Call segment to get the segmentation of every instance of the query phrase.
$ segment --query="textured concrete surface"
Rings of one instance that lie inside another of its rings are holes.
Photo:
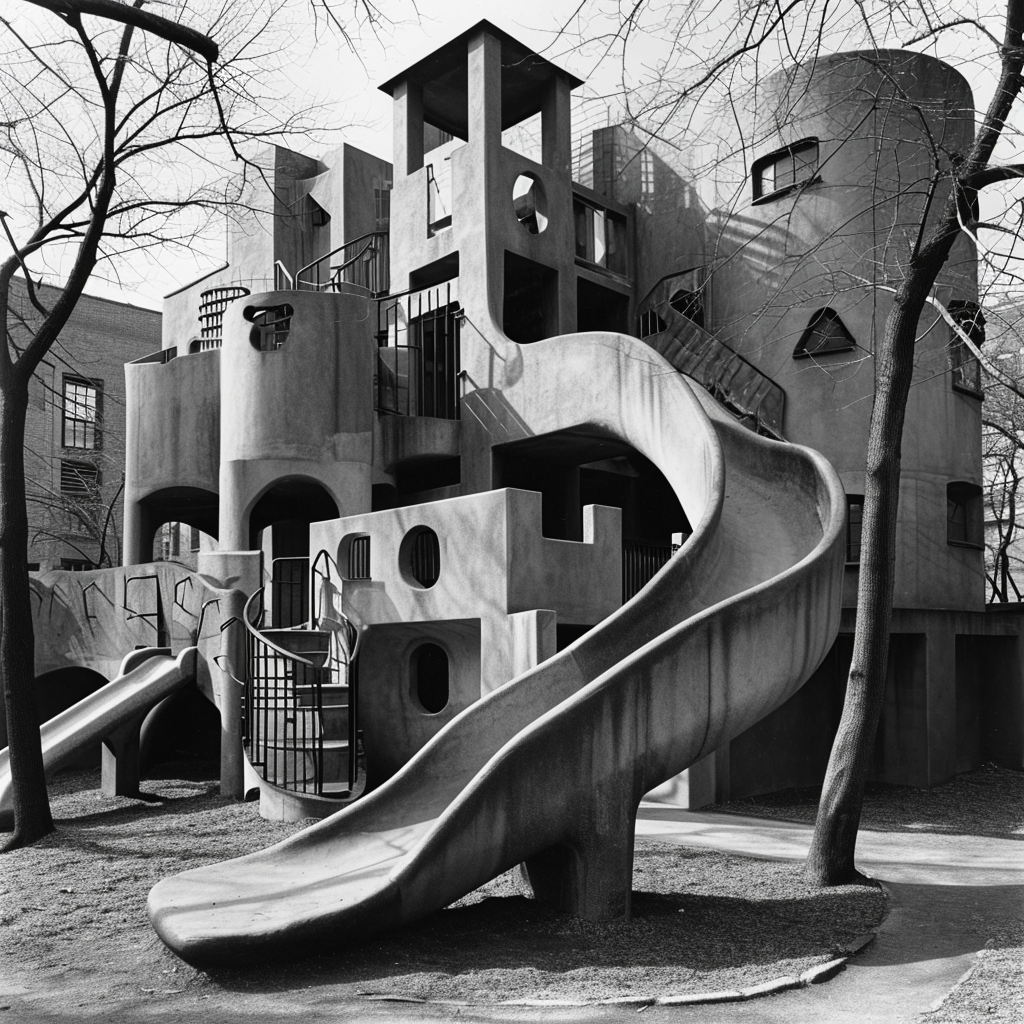
[[[519,348],[517,374],[504,390],[506,401],[524,411],[523,420],[554,431],[589,422],[633,445],[656,464],[686,506],[695,533],[641,593],[567,649],[462,711],[389,781],[358,803],[270,850],[164,880],[150,894],[150,915],[161,938],[180,955],[195,962],[252,962],[282,946],[292,949],[402,924],[445,905],[516,864],[526,860],[535,890],[583,917],[602,921],[626,914],[631,893],[633,816],[641,796],[780,704],[814,671],[836,634],[842,573],[844,504],[837,480],[825,461],[803,448],[766,441],[740,426],[643,344],[620,335],[590,333]],[[559,376],[575,380],[572,403],[551,401]]]

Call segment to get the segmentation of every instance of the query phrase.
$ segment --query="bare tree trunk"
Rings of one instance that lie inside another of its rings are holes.
[[[0,680],[3,684],[11,773],[19,781],[13,790],[15,831],[5,848],[29,845],[53,830],[39,736],[39,727],[32,686],[34,678],[34,639],[27,569],[28,528],[25,497],[24,442],[28,395],[27,383],[18,372],[8,372],[0,394]]]
[[[842,716],[829,761],[811,847],[805,867],[806,876],[820,884],[842,884],[857,879],[854,856],[864,788],[873,753],[873,744],[884,700],[896,559],[895,544],[903,429],[912,374],[916,327],[927,289],[916,288],[914,294],[899,290],[876,361],[875,399],[869,431],[856,628],[853,655]]]

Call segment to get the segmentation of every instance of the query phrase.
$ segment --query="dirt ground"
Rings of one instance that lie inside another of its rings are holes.
[[[304,990],[304,1000],[336,1004],[390,995],[489,1004],[517,998],[597,999],[634,994],[653,995],[743,987],[801,971],[829,959],[882,920],[885,899],[873,885],[814,891],[801,880],[796,866],[638,840],[635,855],[633,920],[599,927],[564,917],[531,899],[514,871],[413,927],[328,950],[313,959],[250,969],[202,971],[181,962],[161,944],[145,918],[148,889],[164,876],[267,846],[303,826],[263,821],[255,804],[236,804],[218,797],[210,765],[167,764],[144,784],[142,799],[102,797],[97,770],[61,773],[52,784],[52,801],[58,831],[36,846],[0,857],[0,1006],[34,1019],[148,1019],[157,1008],[219,1020],[243,1011],[264,1018],[281,993]]]

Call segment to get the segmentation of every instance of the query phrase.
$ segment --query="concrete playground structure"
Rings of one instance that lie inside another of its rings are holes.
[[[196,648],[194,678],[219,711],[223,790],[259,796],[265,816],[326,819],[273,849],[162,881],[150,896],[150,919],[169,947],[195,963],[243,962],[411,921],[523,862],[536,893],[592,920],[628,914],[634,820],[641,797],[657,787],[691,804],[820,781],[836,724],[852,635],[873,353],[906,237],[927,213],[916,179],[970,140],[971,90],[940,61],[902,52],[836,55],[767,79],[750,114],[749,148],[703,179],[621,127],[593,132],[585,183],[574,180],[571,94],[580,81],[483,21],[383,85],[394,101],[394,165],[346,146],[318,161],[278,148],[265,154],[270,189],[230,231],[229,265],[167,297],[162,350],[127,366],[126,568],[94,580],[112,610],[102,631],[84,589],[64,595],[60,622],[37,612],[38,643],[96,658],[148,624],[151,647]],[[877,778],[930,787],[985,759],[1022,765],[1021,680],[1017,618],[985,612],[981,540],[980,377],[971,357],[939,316],[923,325],[904,450],[891,682],[876,764]],[[936,288],[936,299],[976,335],[982,330],[973,249],[963,240]],[[203,531],[198,570],[149,566],[156,531],[169,522]],[[144,615],[134,611],[141,585],[152,589]]]

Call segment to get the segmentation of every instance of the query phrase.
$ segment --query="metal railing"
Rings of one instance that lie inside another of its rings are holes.
[[[389,296],[378,301],[378,354],[376,407],[379,412],[410,416],[425,416],[447,419],[460,419],[460,334],[462,311],[457,299],[453,297],[453,281],[436,287]]]
[[[652,544],[633,541],[624,541],[622,555],[622,602],[628,601],[642,589],[670,559],[676,548],[672,545]]]
[[[366,288],[373,296],[386,294],[389,288],[389,232],[373,231],[347,242],[303,267],[295,274],[295,287],[300,290],[329,291],[340,291],[344,285]]]
[[[323,790],[323,771],[322,684],[330,679],[330,669],[316,663],[326,651],[288,651],[261,633],[264,614],[264,588],[260,587],[247,601],[243,615],[246,632],[246,671],[242,715],[243,742],[248,749],[251,762],[265,780],[278,787],[297,792],[321,794]]]
[[[340,607],[332,605],[330,617],[324,607],[326,595],[337,596],[337,605],[344,606],[344,581],[335,562],[326,551],[321,550],[313,561],[310,570],[310,605],[313,615],[312,621],[322,627],[330,619],[332,640],[330,648],[330,667],[332,682],[347,685],[348,713],[348,773],[350,789],[354,789],[358,772],[358,665],[357,658],[361,637],[360,632]]]
[[[189,347],[190,352],[207,350],[221,347],[222,342],[224,313],[230,303],[251,293],[248,287],[236,284],[215,287],[201,292],[198,318],[201,326],[200,348]]]
[[[737,415],[739,419],[756,432],[782,441],[785,393],[782,387],[734,350],[672,307],[667,300],[646,307],[640,314],[642,330],[651,331],[642,339],[662,355],[678,370],[694,379]]]

